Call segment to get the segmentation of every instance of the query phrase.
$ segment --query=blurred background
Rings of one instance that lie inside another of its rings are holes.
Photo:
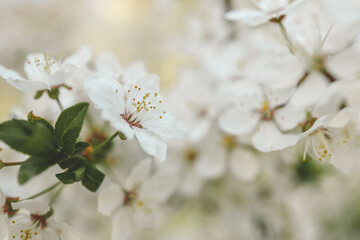
[[[150,73],[158,74],[162,82],[162,92],[170,90],[179,77],[179,73],[189,65],[194,66],[204,58],[209,57],[209,68],[216,66],[205,75],[221,79],[223,72],[230,72],[227,58],[239,57],[230,42],[229,48],[224,48],[224,59],[211,59],[214,47],[211,43],[222,42],[235,26],[224,20],[224,13],[231,8],[239,8],[250,4],[248,0],[167,0],[46,0],[0,0],[0,64],[21,73],[26,55],[33,52],[43,52],[64,58],[72,54],[85,44],[93,51],[93,59],[102,52],[109,51],[115,54],[124,66],[136,61],[144,61]],[[226,237],[225,233],[234,232],[245,239],[318,239],[317,228],[321,229],[323,239],[360,239],[360,210],[358,189],[360,181],[358,177],[347,178],[332,169],[317,162],[302,163],[293,149],[279,153],[260,154],[259,177],[244,184],[226,175],[219,180],[209,181],[200,199],[172,199],[171,204],[177,211],[166,224],[161,235],[153,234],[152,239],[211,239],[235,239],[230,234]],[[73,216],[72,209],[65,208],[63,216],[67,216],[83,235],[89,234],[95,239],[107,235],[110,229],[106,228],[94,235],[98,222],[109,224],[108,220],[96,213],[96,209],[87,210],[96,205],[97,198],[80,187],[67,194],[61,204],[65,206],[70,202],[83,210],[81,218]],[[0,122],[9,119],[11,109],[20,103],[23,93],[0,79]],[[11,179],[16,183],[16,169],[12,171],[0,173],[2,179]],[[45,182],[39,179],[32,186],[41,189]],[[247,56],[257,62],[257,54]],[[7,160],[6,151],[2,151],[2,158]],[[79,198],[79,194],[83,194],[82,201],[73,201]],[[180,209],[181,201],[186,202],[186,206]],[[83,223],[85,218],[89,218],[89,223]],[[315,211],[321,212],[315,219]],[[265,49],[270,57],[269,52],[273,49]],[[250,50],[259,50],[257,46]],[[320,218],[323,225],[318,224]],[[236,59],[236,64],[242,65]],[[24,193],[29,195],[31,190]]]
[[[125,65],[137,60],[143,60],[150,71],[160,75],[164,85],[169,84],[173,81],[174,75],[180,62],[187,61],[184,56],[174,43],[176,39],[180,39],[185,37],[188,21],[183,20],[190,16],[200,16],[207,4],[200,4],[201,0],[106,0],[102,1],[94,0],[84,0],[74,1],[68,0],[60,1],[50,0],[46,1],[36,0],[0,0],[0,63],[10,69],[22,72],[22,65],[27,54],[33,52],[45,52],[55,56],[65,57],[76,51],[80,46],[85,45],[90,47],[95,55],[104,51],[110,51],[117,55],[120,61]],[[20,91],[8,85],[4,81],[0,81],[0,121],[8,118],[8,111],[20,99]]]

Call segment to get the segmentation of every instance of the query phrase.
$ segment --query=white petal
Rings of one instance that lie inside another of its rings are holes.
[[[225,172],[226,165],[225,156],[223,149],[217,149],[217,151],[213,151],[202,154],[200,156],[196,161],[195,164],[195,169],[198,174],[202,177],[207,179],[211,179],[219,177]]]
[[[112,225],[111,240],[127,240],[131,239],[131,237],[133,229],[133,224],[132,216],[128,209],[124,208],[120,208],[116,213],[112,219]]]
[[[301,137],[305,137],[313,133],[319,129],[326,127],[329,122],[331,119],[331,115],[325,115],[327,116],[323,116],[317,119],[313,125],[312,125],[310,129],[309,129],[305,132],[301,134]]]
[[[112,77],[116,79],[120,76],[123,70],[118,61],[116,57],[111,53],[102,53],[95,61],[95,65],[98,73],[102,75]]]
[[[45,228],[44,230],[37,234],[36,239],[41,239],[41,240],[45,239],[50,240],[59,240],[59,238],[58,234],[53,231],[49,230],[51,229]]]
[[[343,127],[353,119],[357,115],[357,111],[355,109],[349,108],[344,108],[333,116],[327,124],[327,127],[339,128]]]
[[[236,150],[232,153],[230,163],[230,170],[239,180],[246,181],[251,181],[255,179],[258,175],[260,171],[260,166],[258,157],[253,152],[246,150]]]
[[[299,140],[299,136],[298,135],[288,134],[282,134],[278,129],[275,124],[271,121],[262,121],[259,126],[254,135],[253,136],[252,140],[254,147],[260,151],[265,152],[274,151],[282,149],[291,146],[295,145],[298,141]]]
[[[121,117],[119,112],[114,111],[114,109],[108,108],[104,110],[103,109],[102,118],[109,121],[112,127],[124,134],[128,140],[132,139],[134,136],[134,131],[126,121]]]
[[[0,214],[0,240],[8,240],[9,238],[9,230],[8,221],[7,217],[3,214]]]
[[[244,9],[240,10],[234,10],[226,13],[225,16],[226,19],[232,21],[242,21],[247,24],[251,26],[255,26],[268,22],[272,17],[269,15],[263,12],[255,10],[249,9]]]
[[[266,95],[268,102],[269,100],[269,105],[273,108],[280,106],[284,104],[289,101],[294,92],[294,88],[293,86],[287,87],[278,87],[274,88],[273,86],[269,86],[271,87],[266,87]]]
[[[158,137],[153,133],[145,129],[135,128],[134,129],[135,135],[138,141],[145,152],[150,155],[155,157],[155,161],[156,160],[160,162],[164,161],[166,158],[167,145]]]
[[[12,79],[8,79],[7,82],[20,90],[25,91],[34,91],[50,89],[52,87],[46,83],[42,81],[28,80]]]
[[[23,91],[26,90],[31,90],[35,91],[45,89],[49,89],[50,87],[49,85],[42,81],[37,81],[27,80],[25,79],[20,75],[16,72],[12,70],[10,70],[1,65],[0,66],[0,77],[6,79],[8,83],[19,89]]]
[[[160,79],[157,75],[153,74],[147,74],[137,79],[136,84],[140,86],[146,91],[150,92],[151,93],[159,93],[160,83]]]
[[[288,105],[279,109],[275,110],[274,114],[274,118],[280,128],[280,129],[285,131],[290,130],[294,128],[301,122],[305,119],[306,112],[304,108],[300,107],[295,107],[288,104]]]
[[[321,96],[325,90],[328,84],[326,79],[324,77],[317,73],[312,73],[298,88],[295,92],[291,100],[290,99],[290,104],[294,105],[295,106],[309,106],[315,103]]]
[[[64,65],[72,65],[76,67],[77,68],[84,66],[90,60],[91,56],[91,51],[88,47],[82,46],[76,53],[66,58],[63,62],[63,65],[66,69],[67,66]]]
[[[116,112],[124,113],[125,105],[124,93],[124,89],[122,85],[112,78],[106,77],[99,77],[94,75],[90,75],[85,78],[84,85],[88,95],[93,103],[94,103],[96,108],[102,109],[107,108],[113,108]]]
[[[138,62],[136,63],[135,63],[126,68],[123,74],[122,84],[132,84],[147,73],[145,66],[143,62]]]
[[[250,109],[257,109],[262,107],[264,100],[263,96],[263,92],[261,88],[257,82],[246,80],[241,80],[243,81],[232,82],[221,87],[220,91],[220,95],[224,100],[224,101],[228,102],[232,104],[240,104],[242,107]]]
[[[204,185],[204,181],[193,168],[189,168],[191,169],[184,170],[186,171],[182,179],[181,184],[179,188],[180,193],[186,196],[194,196],[198,194],[200,194],[202,186]]]
[[[244,135],[252,132],[255,127],[258,123],[260,119],[260,117],[258,113],[252,111],[252,110],[241,107],[234,107],[236,108],[231,108],[229,109],[220,116],[219,120],[219,124],[221,128],[225,131],[230,134],[239,135]]]
[[[33,200],[25,200],[21,201],[12,203],[13,208],[16,209],[25,209],[29,211],[34,214],[44,215],[45,214],[50,210],[50,208],[47,203]]]
[[[134,168],[131,172],[126,181],[124,186],[126,190],[133,190],[139,186],[146,180],[149,178],[150,173],[152,165],[151,159],[149,158],[143,161],[142,161],[136,166]]]
[[[60,70],[58,71],[48,78],[46,79],[46,83],[52,87],[57,86],[63,84],[65,84],[68,79],[74,74],[66,72],[64,70]]]
[[[124,194],[123,192],[118,185],[114,184],[108,186],[101,191],[99,195],[98,202],[98,211],[105,215],[109,216],[113,214],[117,207],[118,208],[123,202]]]
[[[15,80],[16,79],[20,80],[24,80],[24,79],[21,75],[14,71],[6,68],[4,66],[0,65],[0,77],[1,77],[7,80],[7,79],[11,79]]]
[[[308,1],[304,0],[296,0],[298,1],[293,1],[290,5],[285,8],[284,12],[287,13],[294,11],[300,10],[300,9],[306,5]]]
[[[80,238],[75,232],[68,224],[61,222],[58,221],[52,218],[48,220],[48,227],[57,233],[57,236],[59,236],[61,240],[63,239],[66,240],[79,240]],[[60,239],[58,238],[56,238],[56,240]]]
[[[142,122],[142,126],[147,129],[155,133],[160,136],[167,138],[179,138],[183,137],[186,131],[184,127],[178,123],[175,117],[171,113],[167,113],[163,115],[162,114],[162,118],[155,119],[151,119],[147,121]]]
[[[175,190],[178,181],[177,180],[174,176],[169,174],[163,173],[158,173],[152,177],[147,181],[144,183],[142,188],[141,189],[141,198],[149,199],[150,201],[155,202],[158,204],[160,204],[166,201],[171,195]]]
[[[46,55],[47,54],[41,53],[30,53],[26,58],[26,60],[24,66],[24,70],[29,80],[38,81],[45,81],[51,74],[52,73],[57,71],[61,69],[58,63],[52,64],[50,68],[45,65],[48,61],[54,60]],[[47,67],[47,69],[44,68]]]

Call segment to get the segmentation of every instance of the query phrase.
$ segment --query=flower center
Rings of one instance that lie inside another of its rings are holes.
[[[124,200],[123,198],[124,205],[131,205],[135,202],[137,195],[138,194],[134,191],[128,191],[124,190],[125,195],[124,196]]]
[[[184,151],[183,156],[184,160],[185,160],[190,163],[194,162],[195,161],[199,154],[197,150],[193,148],[189,148]]]
[[[133,128],[134,127],[142,128],[142,125],[141,125],[139,120],[137,118],[133,118],[133,115],[132,114],[124,115],[126,114],[121,114],[121,116],[130,126],[131,127]]]
[[[154,93],[148,92],[140,87],[136,85],[130,87],[127,91],[125,96],[126,102],[125,111],[121,116],[132,128],[135,127],[142,128],[141,122],[154,118],[158,118],[163,119],[163,114],[167,113],[165,111],[161,111],[157,108],[162,102],[158,93]]]
[[[43,56],[43,58],[35,58],[32,63],[28,58],[27,63],[28,64],[35,64],[35,66],[42,70],[45,73],[49,75],[51,75],[59,68],[59,64],[58,60],[55,59],[44,53]]]
[[[306,114],[306,119],[303,123],[299,123],[299,125],[301,128],[302,132],[305,132],[311,128],[317,120],[318,119],[317,117],[313,117],[311,113],[312,112],[307,111]],[[313,135],[315,133],[314,131]]]
[[[42,229],[46,228],[48,224],[47,223],[47,219],[45,215],[33,214],[31,214],[30,217],[31,220],[35,223],[39,224]]]
[[[224,135],[222,141],[223,146],[225,146],[227,150],[231,150],[235,148],[237,144],[236,141],[235,137],[230,135]]]
[[[268,101],[264,101],[264,105],[263,106],[259,111],[261,115],[261,119],[265,121],[269,121],[273,119],[274,115],[274,109],[273,109],[269,106],[269,102]]]

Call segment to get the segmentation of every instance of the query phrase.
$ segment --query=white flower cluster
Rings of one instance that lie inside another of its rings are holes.
[[[351,203],[360,197],[354,190],[358,186],[356,175],[360,173],[360,39],[360,3],[356,0],[261,0],[239,1],[238,5],[229,0],[224,1],[228,10],[223,10],[222,1],[204,1],[209,7],[203,17],[186,19],[187,35],[173,42],[191,61],[179,67],[173,87],[161,94],[159,76],[148,73],[144,63],[138,62],[124,67],[112,53],[101,53],[91,61],[91,51],[84,46],[75,54],[61,61],[46,54],[33,53],[26,58],[24,69],[28,79],[0,65],[0,77],[24,92],[22,105],[13,110],[13,116],[21,117],[30,111],[53,121],[59,113],[56,101],[46,98],[32,99],[36,91],[51,91],[63,87],[55,97],[61,108],[83,101],[91,103],[82,136],[88,143],[101,142],[115,131],[122,139],[114,139],[112,148],[100,164],[107,177],[98,193],[90,196],[76,185],[67,187],[54,207],[54,212],[71,224],[72,229],[67,224],[53,220],[53,208],[36,200],[7,199],[0,191],[0,240],[23,239],[66,240],[79,239],[72,228],[77,228],[83,239],[104,239],[119,240],[142,239],[311,239],[344,239],[343,231],[352,239],[360,239],[358,226],[360,213],[358,206],[351,215]],[[0,175],[0,186],[7,195],[21,190],[6,186],[7,178]],[[333,228],[346,215],[347,228]],[[55,175],[39,175],[41,182],[48,182]],[[87,148],[83,156],[93,161],[91,148]]]

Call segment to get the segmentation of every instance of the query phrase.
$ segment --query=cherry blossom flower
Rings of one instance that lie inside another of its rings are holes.
[[[333,165],[348,174],[351,170],[356,169],[360,166],[358,162],[360,139],[360,134],[358,126],[353,121],[359,118],[357,113],[354,109],[346,108],[334,114],[323,116],[319,118],[309,116],[307,120],[301,125],[303,132],[300,136],[300,139],[303,139],[305,146],[303,156],[304,162],[306,158],[306,154],[309,154],[313,159],[324,160],[329,162]]]
[[[151,175],[151,159],[147,159],[140,162],[131,172],[127,178],[124,185],[112,184],[101,191],[98,200],[98,208],[99,212],[112,217],[112,240],[123,240],[130,239],[133,233],[136,228],[151,228],[155,226],[158,219],[158,207],[167,200],[175,189],[177,183],[173,175],[161,172]]]
[[[13,208],[18,210],[16,214],[10,219],[10,239],[19,240],[29,239],[36,240],[75,240],[80,239],[74,233],[72,229],[66,224],[62,222],[57,221],[52,217],[53,213],[52,209],[45,203],[32,200],[26,200],[18,202],[12,203]]]
[[[285,105],[291,96],[292,90],[287,88],[269,89],[262,90],[258,83],[247,81],[241,81],[236,84],[230,85],[234,94],[229,96],[235,104],[220,115],[219,120],[220,127],[227,133],[240,136],[243,135],[252,134],[252,142],[255,148],[264,152],[277,150],[285,148],[293,143],[298,141],[297,135],[293,134],[283,134],[281,130],[286,131],[295,128],[300,121],[304,118],[304,110],[290,105]]]
[[[78,52],[61,61],[44,53],[32,53],[27,56],[24,65],[24,70],[28,79],[22,77],[21,75],[14,71],[6,68],[0,64],[0,77],[6,79],[8,83],[23,91],[31,91],[48,90],[62,86],[66,86],[66,81],[73,75],[76,70],[85,65],[90,58],[91,54],[89,49],[85,47],[81,47]]]
[[[123,134],[127,139],[131,139],[135,136],[143,149],[148,154],[155,157],[156,160],[163,161],[166,159],[166,151],[167,147],[162,138],[177,138],[182,137],[185,131],[183,127],[178,123],[173,115],[164,110],[162,98],[159,93],[159,79],[156,75],[146,73],[141,64],[136,64],[125,70],[119,83],[116,78],[97,74],[89,74],[85,82],[85,87],[90,98],[97,108],[102,109],[102,118],[109,121],[112,126]]]
[[[226,13],[225,17],[227,20],[236,21],[240,20],[247,24],[251,26],[256,26],[268,22],[272,20],[282,20],[288,13],[297,9],[302,6],[306,2],[303,0],[294,1],[284,0],[252,0],[253,4],[257,6],[259,10],[253,9],[249,9],[233,10],[227,13]]]

